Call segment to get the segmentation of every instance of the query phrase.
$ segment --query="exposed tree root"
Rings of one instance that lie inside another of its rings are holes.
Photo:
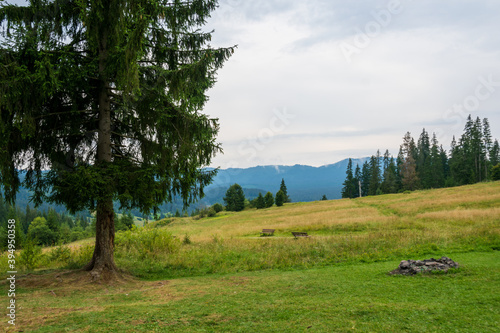
[[[96,260],[93,258],[90,263],[85,266],[84,270],[89,272],[92,283],[93,282],[101,283],[102,282],[107,283],[122,280],[122,275],[120,270],[115,265],[114,261],[110,261],[104,262],[101,260]]]

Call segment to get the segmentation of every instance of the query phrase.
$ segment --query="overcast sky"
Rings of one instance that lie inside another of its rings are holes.
[[[448,150],[453,135],[461,136],[467,115],[489,119],[493,137],[500,139],[500,0],[219,0],[220,7],[214,12],[204,30],[215,29],[211,46],[238,46],[235,53],[218,73],[218,83],[208,92],[210,99],[203,112],[220,119],[221,130],[218,138],[225,151],[213,160],[213,167],[248,167],[258,165],[288,165],[301,164],[317,166],[334,163],[348,157],[365,157],[387,149],[396,156],[404,134],[409,130],[416,141],[424,128],[430,133],[435,132],[440,143]],[[18,0],[8,2],[23,3]]]
[[[215,87],[208,92],[210,99],[205,109],[206,114],[221,119],[219,139],[225,152],[215,158],[212,166],[229,167],[246,167],[258,165],[288,165],[301,164],[317,166],[334,163],[348,157],[365,157],[387,149],[396,156],[406,130],[417,140],[424,127],[429,133],[436,132],[439,142],[448,150],[453,135],[461,136],[468,113],[490,120],[493,137],[500,138],[500,1],[496,0],[432,0],[352,1],[340,0],[220,0],[220,5],[205,28],[215,30],[212,46],[238,45],[236,52],[219,73]]]

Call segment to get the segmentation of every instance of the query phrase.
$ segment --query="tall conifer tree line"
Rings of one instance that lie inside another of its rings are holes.
[[[357,165],[354,172],[351,158],[349,160],[346,172],[346,178],[343,184],[342,193],[342,198],[353,198],[361,196],[394,193],[409,190],[449,187],[475,183],[490,180],[496,180],[495,170],[500,169],[500,149],[498,139],[493,140],[488,119],[482,120],[478,117],[475,121],[469,114],[463,133],[458,140],[454,136],[451,145],[450,151],[448,154],[439,143],[435,134],[431,136],[424,128],[417,141],[412,137],[410,132],[405,133],[397,158],[392,157],[387,149],[382,157],[379,151],[361,166]]]

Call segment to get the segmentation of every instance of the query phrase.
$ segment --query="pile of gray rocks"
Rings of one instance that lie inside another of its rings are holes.
[[[394,274],[407,275],[413,275],[424,272],[435,271],[442,271],[446,272],[451,268],[458,268],[459,264],[455,262],[451,259],[443,256],[439,259],[432,258],[423,260],[405,260],[401,261],[397,269],[394,270],[388,273],[394,276]]]

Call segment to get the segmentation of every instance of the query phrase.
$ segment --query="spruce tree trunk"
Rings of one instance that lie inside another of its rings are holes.
[[[84,269],[90,272],[93,280],[106,280],[114,278],[117,272],[117,268],[114,261],[114,236],[115,232],[114,225],[114,215],[112,199],[100,201],[97,206],[96,223],[96,238],[95,247],[92,259]]]
[[[114,224],[114,212],[112,198],[112,193],[106,193],[106,189],[103,187],[101,197],[97,202],[96,223],[96,239],[94,253],[92,259],[85,269],[91,272],[92,280],[104,280],[113,279],[118,271],[114,261],[114,237],[115,233]],[[112,163],[111,134],[111,103],[108,91],[108,82],[106,78],[106,63],[108,58],[107,43],[108,32],[104,27],[99,47],[99,75],[100,81],[98,101],[99,120],[98,121],[98,135],[96,164],[101,164],[106,168],[107,164]]]
[[[112,193],[105,193],[107,189],[103,188],[103,198],[100,198],[97,203],[96,220],[96,240],[94,253],[92,259],[85,269],[91,272],[92,280],[111,279],[117,274],[117,268],[114,261],[114,237],[115,233],[114,220],[114,212],[112,198]],[[102,84],[99,100],[99,130],[97,148],[97,159],[96,163],[105,165],[112,162],[111,139],[111,121],[110,102],[105,83]]]

